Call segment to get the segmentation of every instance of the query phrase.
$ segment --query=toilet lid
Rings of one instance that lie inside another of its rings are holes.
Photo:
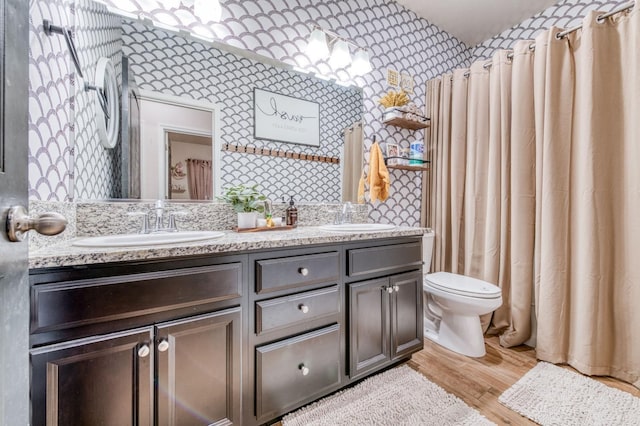
[[[496,298],[501,296],[501,289],[493,284],[467,276],[443,272],[440,272],[426,275],[426,280],[430,286],[451,293],[473,297],[482,298]]]

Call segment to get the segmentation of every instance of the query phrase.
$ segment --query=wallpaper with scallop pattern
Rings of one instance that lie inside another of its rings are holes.
[[[424,82],[451,69],[467,65],[474,59],[490,56],[495,49],[509,47],[518,39],[534,37],[536,32],[551,25],[571,26],[580,21],[587,11],[593,9],[610,10],[620,2],[573,0],[563,1],[474,48],[468,48],[452,36],[390,0],[362,0],[313,2],[309,0],[222,0],[223,18],[221,23],[206,25],[198,22],[188,8],[163,10],[155,0],[117,0],[125,10],[162,25],[170,25],[190,34],[212,39],[293,65],[298,65],[337,79],[349,80],[346,70],[332,70],[326,62],[311,65],[303,52],[307,37],[314,24],[330,29],[358,44],[368,47],[374,71],[353,81],[363,88],[364,104],[365,159],[374,136],[384,142],[395,142],[407,147],[413,139],[423,139],[423,133],[385,126],[380,122],[382,109],[377,102],[380,96],[389,89],[385,80],[387,67],[412,75],[416,82],[413,100],[421,107],[424,103]],[[67,25],[76,25],[77,11],[86,0],[31,0],[30,69],[30,112],[29,163],[30,195],[32,199],[55,200],[71,200],[80,196],[74,193],[74,181],[78,180],[73,171],[76,158],[96,158],[86,161],[105,180],[94,185],[92,176],[75,184],[91,197],[102,198],[111,196],[118,186],[112,183],[117,165],[110,154],[99,153],[100,146],[89,153],[74,151],[83,146],[95,146],[76,140],[80,121],[75,116],[76,81],[62,38],[43,36],[40,23],[43,17],[50,17]],[[370,216],[373,220],[408,225],[419,225],[421,197],[421,173],[392,170],[392,196],[385,202],[370,206]],[[255,155],[228,154],[224,164],[225,173],[235,173],[234,164],[244,173],[253,169]],[[279,173],[302,173],[294,170],[301,162],[285,163]],[[103,0],[110,5],[115,0]],[[319,175],[314,170],[313,180]]]
[[[497,49],[511,49],[517,40],[533,40],[538,33],[552,26],[563,28],[571,28],[580,24],[589,11],[596,10],[608,12],[627,2],[619,1],[587,0],[566,0],[556,4],[515,26],[485,41],[472,49],[472,60],[489,59]]]
[[[123,26],[123,54],[130,58],[139,88],[189,99],[202,100],[220,105],[220,144],[232,144],[339,158],[345,129],[362,119],[362,94],[355,87],[345,87],[231,53],[133,21],[124,21]],[[258,183],[262,193],[272,200],[280,200],[291,195],[297,200],[312,202],[341,202],[340,164],[229,152],[221,152],[221,182],[223,187],[239,183]],[[319,104],[321,143],[319,147],[254,139],[253,94],[254,87]]]
[[[328,1],[320,3],[303,0],[223,1],[223,19],[221,23],[205,26],[194,19],[189,9],[163,11],[154,0],[126,0],[124,8],[159,23],[169,24],[189,33],[207,37],[293,65],[299,65],[338,79],[348,79],[347,70],[332,71],[326,62],[311,66],[303,52],[307,38],[314,24],[320,25],[369,48],[374,71],[354,82],[363,87],[365,150],[369,149],[373,135],[383,141],[393,141],[408,146],[411,140],[424,138],[422,133],[384,126],[380,123],[382,110],[376,100],[389,89],[386,83],[386,68],[390,67],[413,76],[416,81],[414,100],[420,107],[424,102],[424,81],[449,70],[468,57],[467,47],[456,39],[392,1],[383,0],[363,1]],[[392,195],[388,201],[371,207],[371,219],[410,225],[419,225],[421,197],[421,175],[415,172],[392,171]],[[69,173],[66,177],[48,176],[44,178],[60,188],[55,194],[47,187],[32,185],[44,176],[35,168],[30,175],[32,186],[31,197],[35,199],[73,199],[73,174]],[[227,171],[233,173],[233,164],[237,165],[241,173],[254,169],[255,156],[236,154],[229,154],[224,166]],[[61,161],[72,162],[74,139],[68,135],[57,140],[58,146],[69,146]],[[65,49],[59,44],[58,49],[62,64],[63,75],[73,75]],[[301,161],[281,165],[280,174],[302,174],[295,169],[303,166]],[[107,160],[94,171],[107,177],[111,172]],[[49,100],[51,104],[62,104],[72,95],[60,96],[54,94]],[[49,52],[32,52],[32,58],[42,58],[41,63],[46,65]],[[110,196],[108,189],[91,191],[97,198]],[[32,39],[37,42],[44,38],[35,26],[32,30]],[[74,127],[73,117],[67,116],[65,120],[59,120],[62,126]],[[322,174],[312,171],[305,180],[322,180]],[[39,165],[41,160],[37,152],[32,151],[30,158],[34,165]],[[34,99],[48,96],[33,87]],[[38,136],[34,135],[34,141],[29,144],[35,147],[42,142]],[[43,117],[34,114],[31,118],[34,123]],[[42,7],[51,7],[51,2],[41,1]],[[67,77],[65,89],[69,89],[71,77]],[[297,188],[287,188],[282,190],[289,192]]]

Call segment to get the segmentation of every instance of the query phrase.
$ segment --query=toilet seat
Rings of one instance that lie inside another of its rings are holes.
[[[445,292],[470,297],[484,299],[495,299],[501,297],[501,289],[493,284],[477,279],[462,275],[445,272],[439,272],[425,275],[425,284]]]

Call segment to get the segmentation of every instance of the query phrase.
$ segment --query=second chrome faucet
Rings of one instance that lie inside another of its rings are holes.
[[[142,224],[139,233],[146,234],[156,232],[177,232],[178,230],[176,219],[177,216],[184,216],[188,214],[187,212],[183,211],[168,212],[168,222],[165,227],[165,202],[162,200],[157,200],[153,208],[146,212],[142,211],[132,212],[129,213],[130,216],[142,216]],[[154,212],[155,219],[153,228],[150,225],[150,215]]]

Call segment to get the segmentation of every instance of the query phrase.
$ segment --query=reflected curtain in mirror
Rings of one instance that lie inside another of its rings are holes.
[[[186,159],[187,166],[188,184],[190,199],[195,200],[212,200],[212,165],[210,161],[195,159]]]
[[[358,203],[358,185],[360,177],[362,173],[363,163],[363,140],[362,121],[354,124],[350,127],[344,130],[344,141],[342,161],[342,201],[345,202],[349,201],[353,203]]]

